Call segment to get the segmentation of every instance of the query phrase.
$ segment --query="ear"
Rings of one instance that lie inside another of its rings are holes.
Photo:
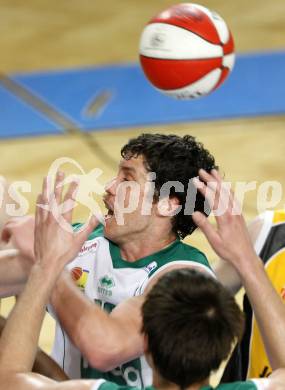
[[[171,197],[167,197],[160,199],[157,205],[158,214],[162,216],[171,217],[178,214],[181,211],[182,207],[179,202],[178,198],[174,197],[170,198]]]

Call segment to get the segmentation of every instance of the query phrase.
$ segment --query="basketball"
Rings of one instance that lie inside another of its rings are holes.
[[[140,41],[140,63],[147,78],[158,90],[169,96],[181,99],[190,99],[206,95],[220,86],[227,77],[233,68],[235,59],[233,38],[227,24],[217,13],[197,4],[187,3],[182,3],[166,9],[150,20],[143,30]]]
[[[82,275],[83,272],[81,267],[75,267],[71,270],[71,274],[72,278],[74,281],[78,281]]]

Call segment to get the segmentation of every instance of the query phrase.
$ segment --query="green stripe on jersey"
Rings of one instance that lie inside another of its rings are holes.
[[[139,259],[134,262],[129,262],[121,258],[120,248],[116,244],[109,240],[109,247],[114,269],[115,268],[139,268],[144,267],[150,264],[151,262],[156,261],[159,267],[160,267],[174,260],[189,261],[189,260],[204,265],[209,268],[211,268],[207,259],[205,255],[200,251],[196,248],[182,242],[181,240],[177,239],[173,243],[169,245],[165,248],[155,253],[145,257]],[[89,234],[88,240],[91,240],[97,237],[104,237],[104,226],[100,223],[90,235]],[[72,225],[75,232],[78,230],[84,225],[81,223],[75,223]],[[148,275],[150,276],[154,273],[157,267]]]
[[[109,243],[110,251],[114,268],[139,268],[144,267],[148,265],[152,262],[157,262],[158,267],[154,268],[152,272],[148,275],[151,276],[157,269],[170,262],[179,260],[182,261],[191,261],[196,262],[210,268],[209,262],[204,254],[197,249],[189,245],[184,243],[177,239],[171,244],[165,248],[155,253],[137,260],[134,262],[129,262],[122,259],[119,247],[111,241]]]
[[[88,237],[87,241],[88,240],[91,240],[97,237],[103,237],[104,235],[104,226],[101,224],[99,224]],[[75,223],[73,224],[72,225],[73,229],[75,232],[79,230],[84,224],[82,223]]]
[[[249,380],[245,382],[237,382],[225,384],[221,384],[214,388],[209,386],[205,387],[203,387],[199,390],[258,390],[254,383]],[[98,390],[128,390],[130,389],[135,390],[139,390],[140,389],[132,387],[126,386],[122,386],[115,384],[116,383],[106,381],[100,385]],[[145,388],[145,390],[156,390],[154,387],[150,386]]]

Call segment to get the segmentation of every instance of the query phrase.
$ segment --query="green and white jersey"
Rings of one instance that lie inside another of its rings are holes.
[[[85,243],[77,257],[68,266],[77,285],[89,299],[106,311],[111,312],[116,305],[129,298],[143,294],[146,287],[151,278],[174,263],[197,268],[208,272],[213,275],[206,257],[198,250],[177,240],[163,250],[131,263],[126,261],[121,258],[119,247],[103,237],[103,229],[101,225],[96,229]],[[115,382],[119,385],[127,385],[142,388],[152,383],[151,371],[143,356],[139,358],[124,364],[109,372],[102,373],[95,369],[91,368],[87,361],[83,360],[80,353],[70,341],[64,330],[63,330],[57,322],[54,346],[52,356],[61,366],[70,378],[102,378]]]
[[[214,388],[209,386],[203,387],[199,390],[264,390],[268,389],[268,379],[252,379],[245,382],[237,382],[225,384],[221,384]],[[92,389],[93,390],[130,390],[128,389],[136,390],[127,386],[120,386],[114,383],[101,380],[101,381],[96,382]],[[147,390],[157,390],[153,386],[149,386],[144,389]],[[138,390],[140,389],[135,389]]]

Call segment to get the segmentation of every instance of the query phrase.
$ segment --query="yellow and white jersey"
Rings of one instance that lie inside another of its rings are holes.
[[[285,210],[278,210],[274,211],[267,211],[257,219],[262,220],[261,229],[255,240],[255,249],[263,261],[265,266],[266,271],[270,279],[281,299],[285,300]],[[244,307],[248,322],[246,328],[246,333],[242,350],[242,355],[244,371],[247,367],[247,378],[262,377],[267,377],[272,372],[255,318],[247,298],[245,298]]]

